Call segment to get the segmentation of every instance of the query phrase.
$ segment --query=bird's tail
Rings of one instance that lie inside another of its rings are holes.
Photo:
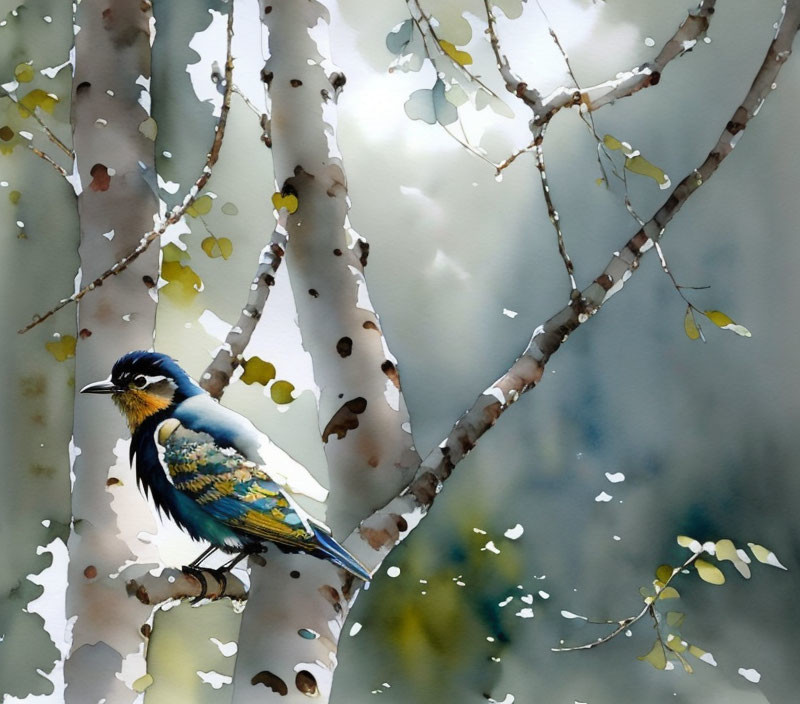
[[[328,533],[317,526],[312,524],[312,529],[314,533],[318,549],[314,551],[318,556],[328,560],[338,565],[357,577],[367,582],[371,580],[371,575],[363,565],[352,555],[346,550]]]

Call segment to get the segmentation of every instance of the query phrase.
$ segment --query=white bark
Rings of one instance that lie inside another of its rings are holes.
[[[152,172],[154,165],[154,144],[138,128],[150,116],[140,103],[147,90],[150,72],[150,3],[127,0],[83,0],[77,7],[73,109],[73,133],[78,173],[82,189],[79,195],[81,281],[91,281],[134,248],[143,233],[151,229],[159,204],[143,175],[141,164]],[[125,562],[133,557],[120,533],[111,503],[115,485],[107,486],[109,469],[117,461],[113,451],[118,440],[129,435],[122,419],[105,399],[76,395],[73,440],[80,453],[75,459],[72,501],[73,531],[69,540],[70,557],[67,617],[77,617],[73,631],[72,653],[66,664],[66,701],[81,704],[103,700],[109,704],[133,701],[138,695],[117,677],[124,659],[138,652],[144,639],[139,629],[150,616],[150,608],[127,596],[124,579],[117,576]],[[114,361],[125,352],[152,346],[156,304],[149,289],[158,278],[158,253],[155,249],[142,255],[113,281],[81,302],[78,311],[79,340],[76,355],[76,389],[108,374]]]
[[[369,245],[349,227],[346,177],[336,143],[335,104],[345,80],[343,75],[331,69],[327,46],[328,10],[316,0],[270,2],[261,0],[262,19],[269,32],[269,58],[262,74],[271,99],[271,138],[276,181],[282,193],[297,195],[298,207],[286,222],[289,236],[286,258],[304,346],[312,356],[315,380],[319,388],[319,422],[328,462],[331,496],[327,519],[335,535],[349,530],[407,484],[419,459],[412,443],[408,414],[401,391],[396,363],[388,349],[378,319],[369,301],[364,274]]]

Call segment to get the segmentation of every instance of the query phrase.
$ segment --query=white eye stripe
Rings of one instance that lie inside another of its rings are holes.
[[[165,381],[169,383],[173,388],[177,387],[173,380],[166,376],[162,375],[150,375],[138,374],[132,378],[135,384],[140,379],[144,379],[145,383],[139,386],[143,388],[152,384]]]

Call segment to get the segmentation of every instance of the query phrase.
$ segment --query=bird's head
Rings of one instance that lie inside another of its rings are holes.
[[[178,364],[170,357],[154,352],[134,351],[123,356],[114,365],[110,375],[107,379],[89,384],[81,389],[81,393],[110,394],[114,402],[124,414],[132,432],[149,417],[174,405],[189,397],[203,392]]]

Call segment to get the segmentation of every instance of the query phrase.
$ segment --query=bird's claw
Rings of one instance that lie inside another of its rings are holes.
[[[229,572],[223,568],[216,568],[208,570],[214,577],[218,583],[220,588],[219,595],[220,599],[224,595],[227,587],[227,579],[226,574]]]
[[[201,601],[206,597],[208,590],[208,584],[202,569],[195,567],[186,565],[181,568],[181,570],[185,575],[190,576],[197,580],[201,588],[200,594],[190,601],[191,605],[195,605]]]

